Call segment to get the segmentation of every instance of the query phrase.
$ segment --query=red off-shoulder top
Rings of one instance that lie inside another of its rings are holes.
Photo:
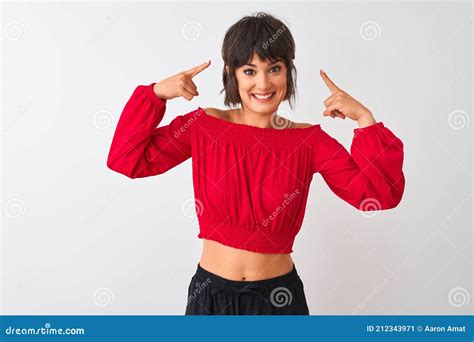
[[[200,107],[183,115],[178,115],[167,125],[157,127],[165,115],[166,101],[155,95],[152,84],[138,86],[126,104],[117,125],[107,160],[107,167],[132,179],[162,174],[191,157],[196,211],[199,224],[199,237],[216,241],[227,246],[262,253],[292,253],[294,240],[302,225],[310,184],[315,173],[319,172],[333,193],[354,207],[362,211],[391,209],[398,205],[404,192],[405,180],[402,168],[404,155],[402,141],[381,122],[362,128],[355,128],[350,153],[335,139],[325,132],[319,124],[302,128],[263,128],[235,123],[209,115]]]

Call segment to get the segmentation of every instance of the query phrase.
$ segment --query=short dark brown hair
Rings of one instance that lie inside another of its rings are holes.
[[[291,33],[287,26],[280,20],[269,14],[264,12],[259,12],[253,15],[244,17],[230,27],[227,31],[224,38],[221,52],[224,63],[223,74],[223,83],[224,87],[219,93],[225,92],[224,102],[227,107],[234,106],[241,103],[241,99],[238,90],[237,80],[235,76],[235,69],[251,62],[254,53],[257,53],[261,61],[268,60],[272,63],[279,60],[285,63],[287,70],[287,91],[284,100],[288,100],[292,109],[296,93],[296,81],[297,75],[293,60],[295,57],[295,43]],[[229,68],[229,74],[226,70],[226,64]]]

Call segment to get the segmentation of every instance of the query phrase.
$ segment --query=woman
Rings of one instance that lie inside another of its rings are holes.
[[[359,210],[382,210],[396,207],[401,200],[405,182],[402,170],[404,144],[381,122],[376,122],[372,112],[333,83],[324,72],[319,73],[332,94],[325,101],[324,116],[348,118],[357,122],[350,154],[338,141],[330,136],[318,125],[292,122],[275,114],[282,101],[288,100],[291,106],[295,96],[296,78],[294,40],[287,26],[271,15],[260,13],[240,19],[226,32],[222,49],[225,105],[231,109],[198,108],[184,115],[179,115],[167,125],[156,128],[165,115],[167,101],[181,96],[189,101],[199,94],[193,78],[210,66],[210,61],[150,85],[137,87],[125,107],[118,123],[107,161],[108,167],[133,179],[161,174],[192,157],[194,192],[200,231],[198,237],[204,241],[202,255],[188,289],[187,315],[248,314],[289,315],[309,315],[302,281],[297,272],[291,256],[294,239],[302,224],[309,187],[314,173],[319,172],[332,191],[342,199]]]

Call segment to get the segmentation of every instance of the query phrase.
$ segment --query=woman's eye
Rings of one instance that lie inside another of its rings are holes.
[[[242,72],[246,75],[250,75],[249,76],[254,74],[256,72],[252,69],[247,69]],[[281,70],[281,66],[275,66],[270,69],[271,72],[277,72]]]

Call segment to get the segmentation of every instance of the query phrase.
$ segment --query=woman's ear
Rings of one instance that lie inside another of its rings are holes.
[[[227,64],[225,67],[225,69],[227,73],[228,75],[229,73],[229,68]]]

